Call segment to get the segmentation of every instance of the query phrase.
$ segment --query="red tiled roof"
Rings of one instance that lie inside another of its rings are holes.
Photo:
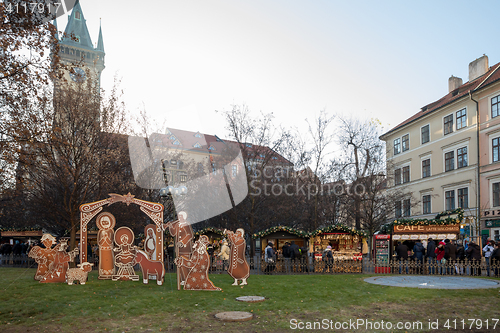
[[[477,89],[481,89],[496,81],[500,80],[500,62],[495,65],[491,66],[485,74],[478,78],[470,82],[467,82],[438,100],[423,107],[420,111],[396,126],[379,137],[381,138],[414,121],[451,103],[468,95],[469,91],[473,92]]]

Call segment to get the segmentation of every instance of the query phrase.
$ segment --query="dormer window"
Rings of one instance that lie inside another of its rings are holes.
[[[194,136],[198,138],[201,138],[202,137],[200,133],[198,131]]]
[[[75,14],[75,19],[80,20],[81,19],[81,15],[79,11],[76,11]]]

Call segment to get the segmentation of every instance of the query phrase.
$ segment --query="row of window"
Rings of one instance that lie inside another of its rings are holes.
[[[466,107],[460,110],[448,115],[443,118],[443,131],[445,136],[451,133],[455,130],[457,131],[463,128],[467,127],[467,114]],[[394,139],[394,155],[400,154],[402,152],[409,150],[409,133],[399,138]],[[491,117],[494,118],[500,115],[500,95],[491,98]],[[430,124],[421,127],[421,144],[424,144],[430,141]],[[497,151],[496,160],[498,162],[499,155]],[[498,140],[497,143],[498,146]]]
[[[457,206],[465,209],[469,207],[468,188],[467,187],[454,190],[445,191],[445,210],[454,210]],[[404,200],[395,202],[395,218],[406,217],[411,217],[411,203],[409,198]],[[431,195],[423,195],[422,198],[422,214],[428,214],[432,213],[431,200]],[[498,203],[500,206],[500,183],[495,183],[493,193],[495,202],[495,195]]]
[[[395,169],[394,175],[395,181],[395,185],[398,185],[406,183],[410,181],[410,166],[405,166],[401,168]],[[465,167],[468,165],[467,147],[463,147],[456,150],[456,161],[457,159],[456,168],[459,169]],[[445,172],[451,171],[455,169],[455,150],[445,153]],[[429,157],[428,159],[422,160],[422,178],[426,178],[431,176],[431,161]],[[498,155],[500,155],[500,146],[498,146]]]

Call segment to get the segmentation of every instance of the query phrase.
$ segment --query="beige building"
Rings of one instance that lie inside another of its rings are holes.
[[[479,198],[482,209],[496,207],[500,208],[500,156],[500,119],[495,118],[500,112],[496,99],[500,92],[500,63],[489,68],[487,55],[469,63],[469,82],[463,84],[462,79],[453,76],[449,78],[449,93],[440,99],[423,107],[419,112],[404,121],[380,137],[386,143],[389,190],[403,190],[407,194],[401,201],[395,203],[393,217],[412,218],[433,218],[440,212],[453,210],[461,206],[465,212],[464,223],[470,224],[476,235],[484,226],[484,222],[480,229],[477,220],[477,203]],[[478,187],[478,151],[481,152],[481,183]],[[479,107],[481,130],[479,137],[477,112]],[[482,146],[478,149],[478,136]],[[496,199],[494,207],[492,200],[494,194]]]

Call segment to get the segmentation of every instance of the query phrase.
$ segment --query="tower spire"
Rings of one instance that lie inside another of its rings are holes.
[[[100,19],[100,24],[99,33],[98,42],[96,50],[99,51],[104,52],[103,38],[102,35],[101,21]]]

